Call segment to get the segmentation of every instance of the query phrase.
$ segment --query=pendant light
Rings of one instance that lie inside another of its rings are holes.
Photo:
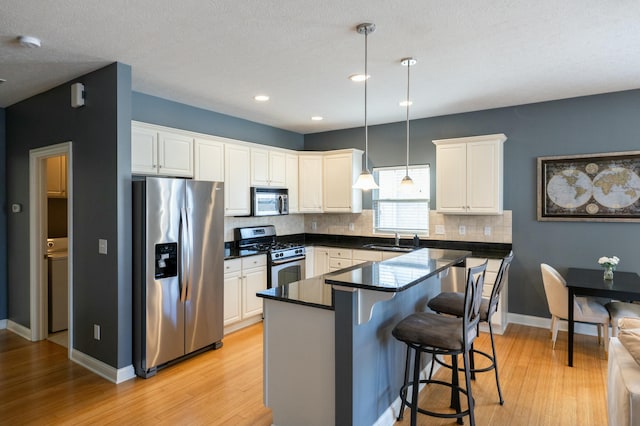
[[[367,65],[367,39],[369,34],[374,32],[376,28],[375,24],[369,23],[363,23],[358,25],[356,29],[359,34],[364,34],[365,38],[365,50],[364,91],[365,95],[364,100],[364,120],[365,142],[365,160],[362,171],[358,178],[353,186],[354,189],[369,190],[379,188],[368,168],[368,138],[367,115],[367,82],[368,78]]]
[[[409,151],[410,133],[409,129],[410,125],[409,118],[409,113],[410,99],[409,95],[410,91],[410,67],[414,65],[418,62],[413,58],[405,58],[401,60],[401,65],[406,66],[407,68],[407,85],[406,108],[406,172],[405,176],[402,180],[400,185],[404,188],[409,188],[413,187],[414,183],[409,174]]]

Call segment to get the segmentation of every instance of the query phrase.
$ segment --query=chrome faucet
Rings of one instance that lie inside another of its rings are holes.
[[[399,246],[400,244],[400,236],[398,232],[396,232],[395,235],[395,246]]]

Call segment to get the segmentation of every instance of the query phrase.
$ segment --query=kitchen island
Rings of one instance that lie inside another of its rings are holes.
[[[391,332],[394,326],[410,313],[426,310],[428,301],[442,290],[440,280],[452,266],[462,264],[471,252],[459,250],[430,249],[426,248],[384,261],[361,264],[321,276],[262,291],[257,295],[264,298],[264,403],[273,411],[273,425],[348,425],[393,424],[400,405],[399,392],[403,380],[406,346],[393,338]]]

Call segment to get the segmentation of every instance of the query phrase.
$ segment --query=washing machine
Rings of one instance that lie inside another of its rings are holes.
[[[48,272],[48,316],[49,332],[52,333],[68,329],[68,249],[67,238],[49,238],[47,242]]]

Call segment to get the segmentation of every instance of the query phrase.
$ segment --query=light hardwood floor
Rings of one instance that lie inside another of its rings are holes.
[[[6,330],[0,330],[0,424],[108,424],[271,425],[271,411],[262,405],[262,325],[257,325],[225,337],[223,349],[205,353],[161,371],[151,379],[135,379],[116,386],[66,359],[66,349],[47,341],[31,343]],[[510,325],[505,336],[496,336],[497,349],[501,363],[501,381],[505,398],[504,407],[498,404],[493,373],[481,373],[473,384],[477,425],[606,425],[606,358],[593,336],[576,335],[574,368],[566,367],[566,333],[560,333],[555,351],[551,349],[549,330],[515,325]],[[447,392],[426,390],[421,395],[421,403],[433,408],[449,405]],[[451,421],[419,416],[419,425],[455,424]],[[489,348],[488,336],[483,333],[476,346],[485,350]],[[442,368],[436,376],[446,380],[449,373]],[[400,425],[409,424],[408,411]]]

